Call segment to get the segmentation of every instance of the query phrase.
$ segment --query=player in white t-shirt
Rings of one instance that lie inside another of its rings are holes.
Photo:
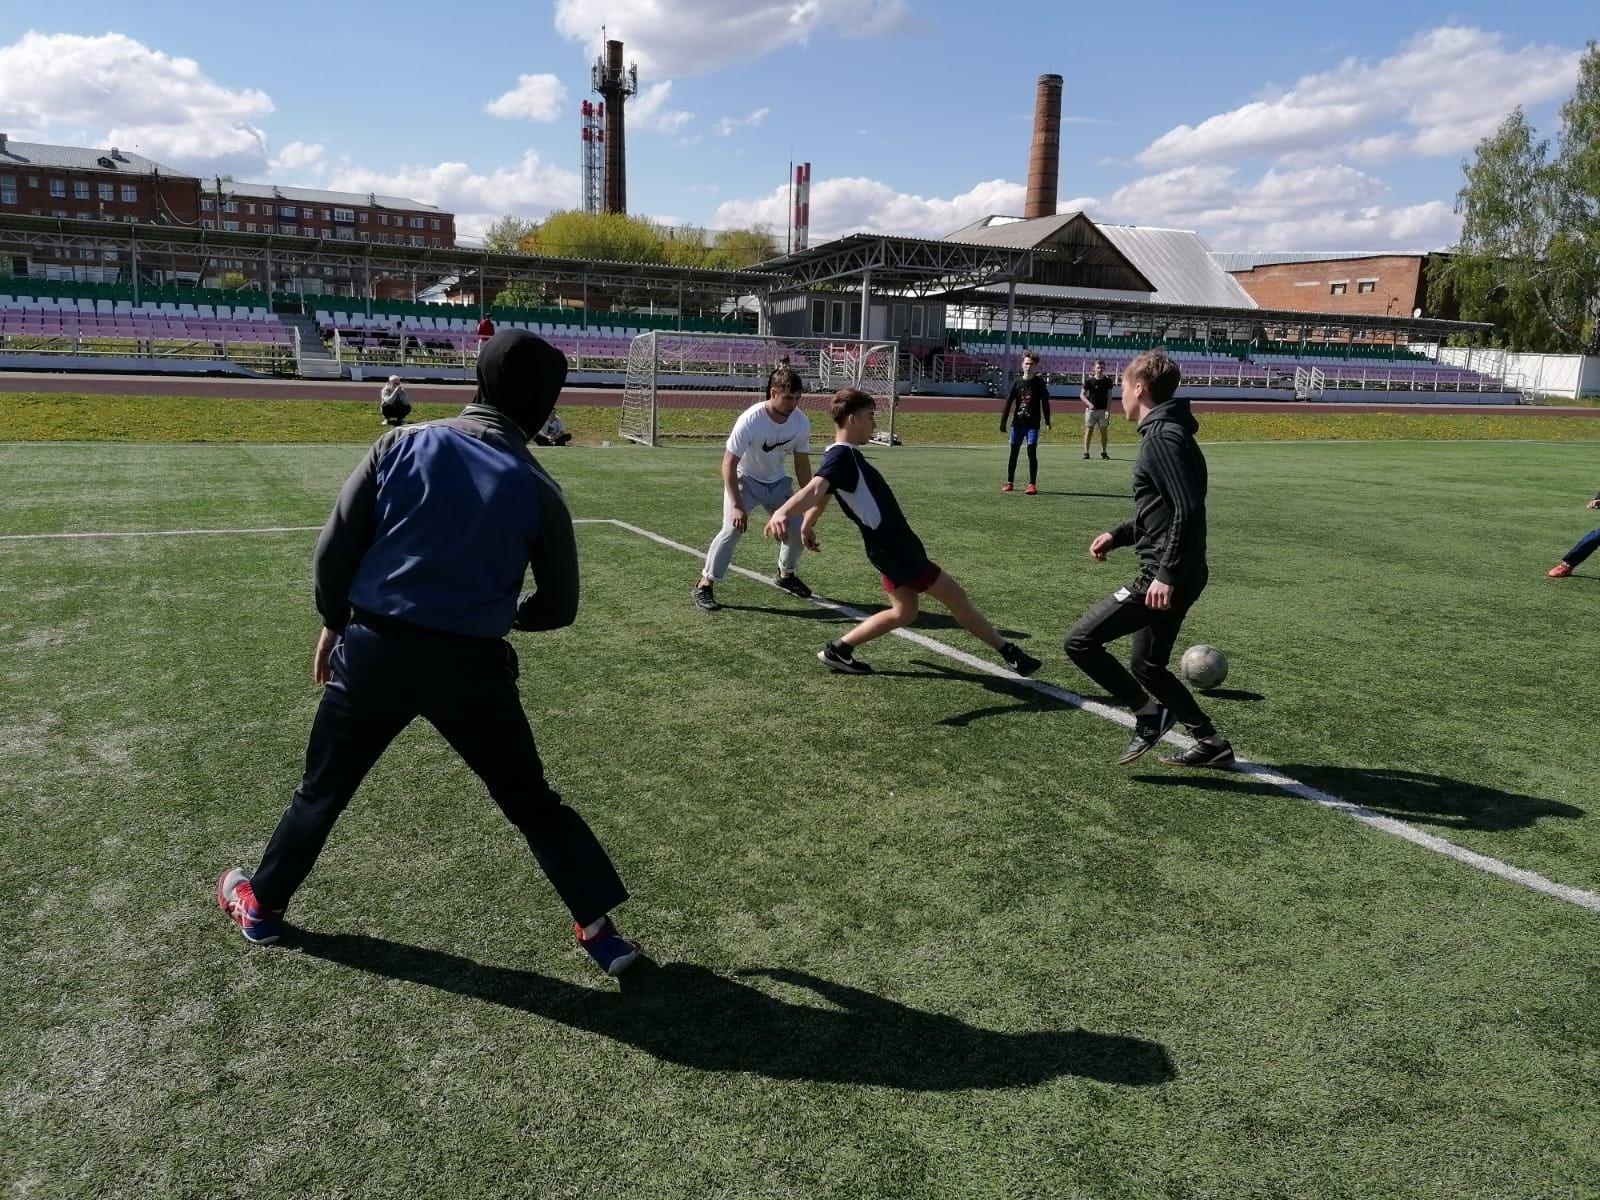
[[[721,470],[723,486],[723,525],[708,549],[703,573],[691,595],[697,607],[710,612],[720,608],[712,587],[724,577],[735,549],[748,526],[748,514],[758,506],[774,513],[794,492],[796,485],[788,476],[783,459],[792,454],[798,488],[810,483],[810,421],[798,407],[804,388],[798,372],[782,366],[770,374],[768,399],[745,410],[735,423],[726,444]],[[795,573],[809,531],[803,532],[798,521],[779,549],[777,585],[797,597],[806,598],[813,594]]]

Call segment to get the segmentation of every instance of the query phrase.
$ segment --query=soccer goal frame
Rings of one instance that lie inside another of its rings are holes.
[[[629,347],[619,432],[623,439],[653,446],[724,440],[740,412],[766,397],[768,377],[785,364],[800,374],[803,386],[801,406],[814,423],[829,429],[828,406],[835,391],[849,386],[866,392],[877,400],[882,424],[877,440],[894,446],[900,350],[896,341],[657,331],[636,335]]]

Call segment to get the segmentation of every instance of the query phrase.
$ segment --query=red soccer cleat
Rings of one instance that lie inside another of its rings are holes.
[[[1013,483],[1007,481],[1002,488],[1002,492],[1011,492],[1015,489]]]
[[[1034,484],[1030,483],[1025,490],[1025,495],[1034,495],[1038,494],[1038,489]]]
[[[1547,576],[1551,578],[1564,578],[1570,576],[1573,571],[1572,566],[1564,561],[1559,562],[1547,572]]]

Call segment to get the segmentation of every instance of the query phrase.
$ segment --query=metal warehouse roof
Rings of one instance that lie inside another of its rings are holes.
[[[189,173],[169,167],[137,154],[113,148],[101,149],[23,142],[7,138],[5,148],[0,151],[0,169],[26,169],[30,168],[99,171],[115,171],[132,175],[162,175],[179,178],[195,178]]]

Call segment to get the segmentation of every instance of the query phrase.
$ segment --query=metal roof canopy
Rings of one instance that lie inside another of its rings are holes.
[[[1435,337],[1492,331],[1492,323],[1425,318],[1373,316],[1252,308],[1230,308],[1105,299],[1033,295],[1019,292],[1015,298],[1015,312],[1031,318],[1070,319],[1116,317],[1141,318],[1149,323],[1246,326],[1266,325],[1425,334]],[[1011,303],[1006,294],[991,289],[971,288],[951,291],[936,297],[949,305],[987,310],[991,313],[1006,313]]]
[[[646,263],[612,262],[492,252],[457,248],[425,248],[294,235],[226,232],[186,226],[107,222],[0,214],[0,248],[95,247],[122,251],[134,242],[142,255],[214,258],[239,258],[266,254],[287,258],[299,265],[438,275],[488,272],[507,279],[530,278],[553,283],[627,284],[659,287],[663,294],[678,287],[721,288],[744,294],[783,287],[789,280],[767,272],[766,264],[754,269],[727,270]]]
[[[1032,271],[1036,250],[899,236],[857,233],[758,264],[757,271],[783,277],[768,286],[790,290],[846,281],[858,286],[869,281],[874,289],[923,296],[955,287],[977,287],[1004,281],[1026,279]]]

